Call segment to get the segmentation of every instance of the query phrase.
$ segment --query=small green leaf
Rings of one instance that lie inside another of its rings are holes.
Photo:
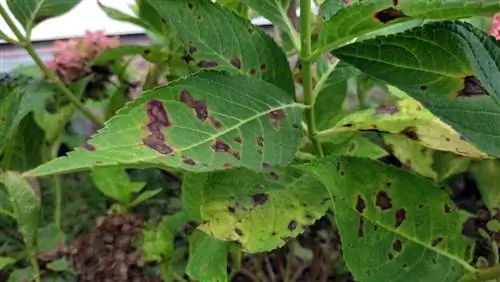
[[[71,264],[69,262],[66,258],[63,258],[56,260],[49,263],[45,266],[49,269],[56,272],[63,272],[70,271],[72,268]]]
[[[334,50],[335,55],[361,70],[401,89],[420,102],[441,120],[463,135],[462,139],[466,139],[477,146],[480,151],[496,156],[500,156],[500,124],[499,120],[500,108],[495,102],[500,96],[500,73],[498,69],[500,62],[500,43],[495,42],[493,38],[463,22],[442,22],[434,23],[399,34],[362,41]],[[384,52],[379,52],[380,48],[384,48]]]
[[[434,151],[434,156],[433,169],[437,172],[439,181],[441,182],[456,174],[464,172],[468,170],[473,159],[472,158],[460,156],[452,153],[440,151]]]
[[[161,187],[160,189],[150,190],[145,191],[140,194],[139,195],[136,199],[133,200],[130,204],[131,207],[134,207],[152,198],[158,194],[162,191]]]
[[[295,46],[300,48],[299,36],[294,26],[287,13],[291,0],[242,0],[242,2],[246,3],[250,8],[257,12],[262,16],[270,21],[276,26],[285,32],[293,42]]]
[[[264,165],[285,165],[291,162],[300,145],[301,132],[300,125],[304,105],[296,102],[282,90],[264,81],[249,77],[232,75],[220,72],[204,71],[147,92],[138,99],[128,104],[107,122],[106,126],[90,140],[86,146],[34,169],[26,174],[37,176],[85,170],[96,167],[122,166],[135,167],[169,167],[198,172],[228,169],[232,167],[246,167],[253,170],[260,171]]]
[[[41,205],[39,196],[35,192],[26,179],[25,179],[18,174],[13,172],[4,172],[0,177],[0,181],[5,185],[13,211],[17,221],[19,231],[22,235],[27,249],[30,251],[35,251],[37,244],[37,236],[39,217],[40,207]]]
[[[16,263],[17,260],[13,258],[9,257],[0,257],[0,270],[2,270],[6,268],[15,263]]]
[[[341,236],[344,258],[357,281],[455,281],[464,274],[475,270],[467,262],[472,240],[461,234],[463,226],[468,217],[467,213],[459,211],[447,194],[436,185],[424,178],[380,162],[361,158],[342,157],[335,159],[327,158],[298,168],[310,173],[325,185],[335,199],[336,222]],[[360,253],[371,254],[368,256],[359,256]],[[393,273],[398,273],[396,278]]]
[[[385,134],[383,136],[384,143],[391,148],[392,152],[397,159],[407,167],[419,174],[434,180],[438,180],[438,174],[432,169],[433,161],[433,151],[422,146],[415,141],[401,135]]]
[[[109,18],[119,21],[126,22],[136,25],[145,29],[145,30],[149,30],[152,28],[150,24],[146,22],[142,19],[140,19],[116,9],[105,5],[100,2],[102,1],[97,1],[97,2],[99,6],[106,14]]]
[[[124,205],[128,206],[131,202],[131,198],[134,193],[141,191],[144,187],[145,183],[140,182],[136,183],[131,182],[128,175],[124,169],[119,167],[113,167],[101,168],[97,167],[97,168],[92,169],[91,175],[95,185],[102,193]]]
[[[219,4],[204,0],[194,0],[187,2],[183,0],[159,1],[147,0],[170,25],[177,30],[178,36],[187,46],[190,55],[200,67],[222,69],[234,73],[238,73],[257,77],[276,85],[291,95],[295,93],[294,85],[288,61],[284,53],[274,40],[257,27],[252,25],[250,21],[240,17]]]
[[[166,37],[167,35],[168,28],[163,20],[155,9],[151,6],[147,0],[137,0],[138,10],[138,16],[140,20],[150,25],[150,29],[160,35]]]
[[[21,24],[27,33],[30,33],[33,28],[41,22],[51,18],[60,16],[68,12],[76,6],[82,0],[66,0],[62,1],[58,0],[7,0],[7,5],[12,13]]]
[[[228,281],[227,266],[227,259],[228,245],[227,243],[216,239],[200,231],[196,230],[191,236],[189,242],[189,260],[186,268],[186,272],[189,276],[197,281],[204,282],[223,282]]]
[[[29,268],[17,269],[13,270],[9,277],[9,278],[8,282],[29,282],[33,281],[33,280],[35,273],[31,267],[27,267]]]
[[[201,209],[202,218],[204,223],[199,228],[218,239],[228,241],[236,241],[245,252],[253,253],[268,251],[284,245],[289,240],[300,234],[305,226],[312,224],[326,212],[330,200],[323,186],[311,177],[302,173],[289,171],[270,172],[265,174],[257,173],[243,169],[209,174],[204,185]],[[263,224],[264,221],[271,224]]]
[[[481,194],[481,198],[489,209],[500,208],[500,184],[499,180],[500,170],[500,160],[484,160],[472,166],[471,170],[477,182],[478,188]]]
[[[461,155],[475,157],[488,157],[488,155],[482,152],[463,138],[463,136],[459,134],[448,125],[444,123],[426,109],[416,100],[409,98],[400,100],[393,104],[356,112],[342,119],[333,129],[340,131],[349,131],[356,130],[360,131],[369,130],[387,133],[398,134],[418,142],[422,145],[436,150],[449,151]]]
[[[500,3],[495,0],[476,1],[474,0],[454,1],[442,0],[418,1],[412,0],[399,0],[396,5],[393,1],[381,0],[366,1],[362,0],[353,0],[350,4],[340,9],[336,5],[333,10],[334,14],[324,25],[319,36],[319,53],[336,48],[356,39],[358,37],[374,31],[394,25],[417,19],[429,19],[448,20],[464,18],[489,12],[497,12],[500,8]]]
[[[52,223],[38,229],[37,235],[38,247],[38,251],[39,253],[57,250],[65,244],[66,236],[62,230],[56,225]]]

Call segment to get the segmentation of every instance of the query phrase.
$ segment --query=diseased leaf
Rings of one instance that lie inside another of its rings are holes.
[[[460,234],[468,215],[458,210],[447,194],[436,185],[424,178],[377,161],[350,157],[341,157],[337,159],[327,158],[298,168],[308,172],[325,185],[335,199],[335,208],[336,220],[341,237],[344,257],[348,266],[358,281],[455,281],[463,274],[475,270],[467,262],[472,240]],[[360,257],[360,253],[371,254]]]
[[[141,191],[144,187],[146,183],[139,182],[135,183],[130,180],[128,175],[124,169],[119,167],[113,167],[101,168],[97,167],[97,168],[92,169],[91,175],[94,183],[98,189],[100,191],[107,196],[115,200],[124,205],[128,205],[131,203],[131,199],[134,193]]]
[[[249,77],[230,75],[220,72],[206,71],[175,81],[146,93],[120,110],[117,115],[108,121],[105,128],[98,133],[82,148],[77,149],[65,157],[59,158],[26,173],[33,176],[37,176],[86,170],[96,167],[122,166],[133,167],[169,167],[198,172],[228,169],[232,167],[245,167],[259,172],[265,166],[285,165],[291,162],[300,145],[301,133],[300,124],[303,105],[296,102],[282,90],[264,81]]]
[[[250,8],[257,12],[262,16],[270,21],[276,26],[280,28],[293,42],[295,46],[300,47],[299,37],[297,32],[294,26],[287,13],[287,11],[291,1],[289,0],[242,0],[242,2],[246,3]]]
[[[285,54],[272,38],[246,19],[242,18],[212,1],[194,0],[187,2],[183,0],[161,1],[147,0],[172,27],[176,29],[180,39],[187,45],[186,49],[199,67],[222,69],[234,73],[238,73],[257,77],[276,85],[291,95],[295,93],[294,85],[288,61]]]
[[[489,209],[500,208],[500,184],[499,180],[500,170],[500,160],[485,160],[472,166],[472,172],[476,180],[478,188],[481,194],[481,198]]]
[[[13,258],[9,257],[0,257],[0,270],[2,270],[6,268],[15,263],[16,263],[17,260]]]
[[[421,145],[417,142],[402,135],[385,134],[382,136],[385,144],[389,147],[396,158],[407,167],[414,171],[416,173],[434,180],[438,180],[438,175],[433,169],[433,151]]]
[[[28,182],[20,175],[13,172],[6,172],[0,175],[0,180],[5,186],[15,216],[17,221],[19,232],[22,234],[27,250],[31,252],[35,250],[37,243],[37,235],[39,218],[40,204],[41,206],[40,199]]]
[[[204,185],[201,212],[203,223],[199,228],[204,231],[221,240],[237,242],[245,252],[253,253],[268,251],[284,245],[288,240],[300,234],[305,226],[312,224],[325,213],[330,203],[324,187],[308,175],[299,172],[285,171],[262,173],[257,173],[242,169],[209,174]]]
[[[82,0],[66,0],[62,1],[58,0],[6,0],[7,4],[10,10],[26,31],[30,33],[33,28],[41,22],[54,17],[60,16],[68,12],[76,6]]]
[[[437,150],[448,151],[453,152],[460,155],[476,157],[488,157],[488,155],[480,151],[473,145],[468,142],[459,134],[448,125],[444,123],[427,110],[417,101],[411,98],[398,101],[394,104],[356,112],[342,119],[334,128],[341,130],[352,130],[365,131],[369,130],[386,133],[399,134],[417,142],[424,146]]]
[[[445,0],[432,0],[426,1],[404,0],[395,1],[379,0],[368,1],[360,0],[352,0],[350,4],[341,9],[337,8],[333,9],[334,15],[324,25],[319,35],[319,52],[327,51],[345,44],[361,36],[373,31],[409,21],[417,19],[429,19],[448,20],[464,18],[482,14],[489,12],[497,12],[500,8],[500,3],[495,0],[476,1],[476,0],[453,1]]]
[[[324,150],[325,155],[342,156],[351,156],[368,158],[373,159],[377,159],[382,158],[388,155],[388,153],[378,145],[369,139],[364,137],[360,134],[355,134],[345,141],[340,143],[334,142],[330,142],[323,144]]]
[[[500,45],[486,34],[474,29],[471,25],[461,22],[434,23],[399,34],[369,40],[349,45],[334,51],[335,55],[363,71],[398,87],[420,102],[434,114],[461,134],[481,151],[496,156],[500,156],[500,107],[495,102],[500,92],[500,73],[498,69],[500,65]],[[379,52],[382,47],[385,52]]]
[[[189,240],[189,258],[186,269],[186,272],[189,276],[197,281],[204,282],[221,282],[228,281],[227,266],[228,243],[214,238],[202,232],[197,230],[191,236]]]

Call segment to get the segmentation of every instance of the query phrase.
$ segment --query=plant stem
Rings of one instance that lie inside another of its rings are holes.
[[[101,119],[88,109],[84,105],[60,79],[57,75],[46,66],[34,49],[32,44],[29,38],[25,38],[15,24],[2,5],[0,5],[0,16],[4,19],[6,23],[15,35],[25,49],[45,75],[52,81],[73,104],[93,122],[100,127],[104,127],[104,123]]]
[[[315,147],[319,156],[323,156],[321,144],[317,141],[316,136],[315,119],[313,103],[314,103],[312,79],[312,61],[310,60],[311,52],[311,0],[300,0],[300,24],[301,46],[300,56],[301,66],[301,75],[303,83],[304,101],[304,105],[309,106],[305,110],[305,119],[307,124],[308,136]]]
[[[34,281],[36,282],[40,282],[41,280],[40,268],[37,260],[37,256],[36,253],[30,253],[29,256],[29,260],[33,268],[34,272]]]
[[[17,220],[16,216],[12,213],[8,211],[1,208],[0,209],[0,215],[3,215],[11,218],[12,219]]]
[[[476,272],[470,273],[461,278],[460,282],[473,282],[488,281],[496,279],[500,277],[500,264],[498,264],[494,266],[489,268],[481,269],[477,269]]]
[[[294,241],[290,241],[288,244],[288,251],[286,265],[284,277],[284,281],[286,282],[290,282],[291,276],[291,270],[293,265],[294,253],[295,250],[294,245],[295,242]]]

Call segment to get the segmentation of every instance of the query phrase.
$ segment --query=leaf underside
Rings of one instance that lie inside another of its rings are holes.
[[[258,171],[268,166],[283,165],[290,163],[299,147],[301,135],[300,123],[303,105],[294,102],[292,98],[282,90],[268,83],[254,78],[212,71],[204,71],[147,92],[140,98],[121,109],[116,116],[108,121],[105,128],[100,131],[82,148],[78,148],[67,156],[56,159],[27,173],[28,175],[37,176],[86,170],[96,167],[116,166],[135,167],[166,167],[198,172],[221,170],[237,167],[244,167]]]

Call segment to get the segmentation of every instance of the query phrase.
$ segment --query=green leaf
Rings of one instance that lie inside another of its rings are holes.
[[[72,269],[72,267],[68,260],[66,258],[62,258],[48,263],[46,267],[51,270],[57,272],[64,272],[68,271]]]
[[[500,173],[500,160],[486,160],[473,165],[471,170],[477,182],[478,188],[481,194],[481,198],[489,209],[494,209],[500,207],[500,183],[498,180]]]
[[[437,150],[448,151],[461,155],[476,157],[488,157],[488,155],[480,151],[473,145],[468,142],[459,134],[448,125],[444,123],[427,110],[416,100],[410,98],[397,101],[394,104],[356,112],[342,119],[332,130],[335,131],[354,131],[352,130],[364,131],[368,130],[386,133],[399,134],[415,141],[426,147]]]
[[[199,229],[221,240],[237,242],[245,252],[253,253],[268,251],[284,245],[288,240],[300,234],[305,226],[313,224],[319,218],[324,215],[330,203],[324,187],[308,175],[299,172],[283,171],[265,173],[256,173],[244,169],[209,174],[204,185],[201,211],[203,222]]]
[[[13,211],[17,221],[19,231],[22,235],[28,251],[32,251],[36,250],[37,242],[37,236],[39,217],[40,205],[41,207],[40,199],[28,182],[19,174],[12,172],[4,172],[0,177],[0,181],[5,185]]]
[[[51,18],[60,16],[68,12],[76,6],[82,0],[66,0],[62,1],[58,0],[7,0],[7,5],[12,13],[21,24],[25,30],[29,34],[34,27],[43,21]]]
[[[345,141],[340,143],[334,142],[330,142],[323,144],[324,150],[325,155],[343,156],[351,156],[367,158],[373,159],[377,159],[382,158],[388,155],[386,151],[369,139],[364,137],[360,134],[355,134]]]
[[[319,35],[319,49],[316,53],[321,53],[343,45],[363,35],[373,31],[416,19],[430,19],[447,20],[464,18],[489,12],[497,12],[500,8],[500,3],[495,0],[476,1],[472,0],[457,1],[441,0],[418,1],[412,0],[401,0],[394,2],[383,0],[363,1],[365,0],[353,0],[352,3],[337,11],[333,17],[325,23]]]
[[[31,267],[27,267],[29,268],[17,269],[16,269],[10,274],[8,282],[21,282],[19,281],[25,282],[29,282],[33,281],[33,280],[35,273]]]
[[[153,45],[149,46],[135,45],[123,45],[112,49],[108,49],[104,51],[89,64],[92,65],[100,65],[108,63],[115,60],[120,59],[123,57],[128,56],[140,55],[147,59],[153,60],[155,58],[160,58],[164,57],[164,55],[159,47]]]
[[[111,198],[126,206],[128,206],[131,202],[131,198],[134,193],[141,191],[144,187],[146,183],[140,182],[134,183],[130,180],[128,175],[124,169],[119,167],[113,167],[101,168],[97,167],[92,169],[91,176],[95,185],[102,193]]]
[[[186,272],[189,276],[197,281],[204,282],[221,282],[228,281],[227,266],[227,259],[228,245],[227,243],[216,239],[198,230],[191,235],[189,242],[189,260],[186,268]]]
[[[0,257],[0,270],[2,270],[6,268],[15,263],[16,263],[17,260],[13,258],[9,257]]]
[[[335,199],[335,211],[337,224],[341,236],[344,258],[357,281],[455,281],[463,274],[475,270],[467,262],[472,240],[460,234],[469,215],[458,210],[447,194],[436,185],[424,178],[377,161],[359,158],[342,157],[337,159],[327,158],[298,168],[309,172],[326,186]],[[359,253],[370,254],[360,257]]]
[[[156,10],[151,6],[147,0],[137,0],[138,6],[138,13],[139,19],[149,24],[150,28],[151,29],[158,34],[163,36],[167,36],[167,31],[168,29],[164,21],[160,16]]]
[[[146,201],[152,198],[158,194],[162,191],[161,187],[160,189],[150,190],[145,191],[140,194],[139,195],[138,197],[133,200],[130,204],[131,207],[134,207],[141,204]]]
[[[253,26],[249,20],[240,17],[229,10],[212,1],[194,0],[188,2],[184,0],[160,1],[147,0],[172,27],[176,29],[180,39],[187,45],[190,55],[200,67],[222,69],[230,72],[254,76],[276,85],[294,96],[295,89],[288,61],[284,53],[274,40],[257,27]]]
[[[16,90],[12,91],[8,90],[0,85],[0,104],[0,156],[9,142],[10,138],[15,134],[15,130],[20,120],[17,116],[20,105],[21,99],[20,91]]]
[[[461,156],[447,152],[438,151],[434,151],[434,156],[433,169],[437,172],[439,181],[443,181],[456,174],[464,172],[468,170],[473,159],[468,157]]]
[[[321,4],[319,10],[319,15],[322,19],[326,21],[330,19],[334,16],[341,10],[348,5],[345,0],[324,0]]]
[[[205,184],[208,179],[208,174],[190,173],[186,173],[183,175],[181,199],[183,209],[190,217],[198,222],[202,222],[202,218],[200,210],[202,203],[204,188]]]
[[[104,5],[99,1],[97,1],[97,2],[99,6],[106,14],[106,15],[112,19],[119,21],[126,22],[136,25],[145,29],[145,30],[149,30],[152,28],[149,23],[146,22],[142,19],[137,18],[133,16],[111,7]]]
[[[94,136],[86,146],[70,153],[67,157],[58,158],[27,173],[33,176],[37,176],[86,170],[95,167],[115,166],[142,167],[169,167],[198,172],[229,169],[231,167],[246,167],[260,172],[263,166],[285,165],[290,163],[299,147],[301,136],[300,122],[303,105],[296,102],[282,90],[261,80],[249,77],[229,75],[221,72],[208,71],[198,73],[147,92],[138,99],[128,104],[106,123],[106,127]]]
[[[287,11],[291,1],[289,0],[242,0],[242,2],[246,3],[250,8],[257,12],[262,16],[270,21],[286,33],[292,41],[296,47],[300,48],[300,40],[297,32],[287,13]]]
[[[433,170],[433,151],[422,146],[415,141],[401,135],[385,134],[382,137],[386,145],[391,148],[392,152],[397,159],[407,167],[419,174],[434,180],[438,179],[437,172]]]
[[[39,228],[37,233],[38,249],[39,254],[43,252],[48,252],[57,250],[65,244],[66,236],[64,232],[56,225],[56,224],[52,223],[40,228]]]
[[[335,55],[365,72],[381,79],[401,89],[420,102],[441,120],[448,124],[481,150],[495,156],[500,156],[500,124],[499,120],[500,108],[494,101],[500,92],[500,75],[498,69],[500,62],[500,45],[487,35],[465,23],[455,22],[434,23],[399,34],[369,40],[349,45],[334,51]],[[379,52],[380,48],[384,48],[384,52]]]

